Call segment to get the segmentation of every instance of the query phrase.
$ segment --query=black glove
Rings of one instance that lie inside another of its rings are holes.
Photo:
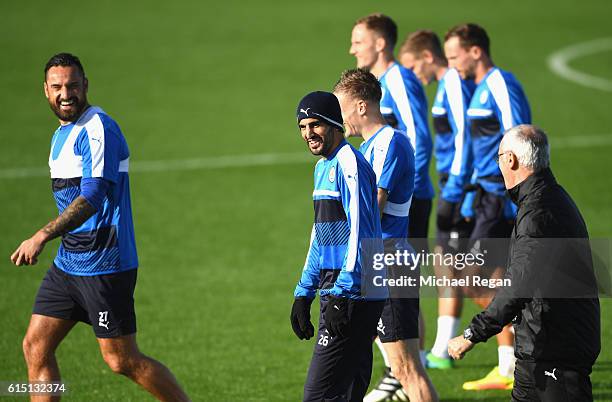
[[[314,328],[310,320],[310,307],[313,300],[306,297],[296,297],[293,304],[290,319],[293,331],[299,339],[309,339],[314,336]]]
[[[444,231],[449,231],[452,229],[456,222],[454,222],[455,218],[455,211],[458,206],[457,203],[447,201],[443,199],[439,199],[438,206],[436,215],[437,229]]]
[[[328,302],[324,314],[325,326],[329,333],[332,337],[339,336],[343,337],[348,336],[349,332],[348,301],[348,299],[344,297],[340,297],[329,295],[328,298]]]

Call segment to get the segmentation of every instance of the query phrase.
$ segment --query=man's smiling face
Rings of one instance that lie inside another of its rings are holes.
[[[334,135],[335,131],[332,126],[322,122],[316,118],[304,118],[299,121],[298,126],[303,139],[307,144],[310,151],[313,155],[328,156],[334,144]]]
[[[88,84],[87,80],[76,66],[53,66],[47,72],[44,87],[45,94],[51,108],[61,122],[66,124],[75,121],[80,116],[87,105],[87,90]]]

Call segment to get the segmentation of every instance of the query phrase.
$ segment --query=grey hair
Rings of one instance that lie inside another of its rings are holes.
[[[506,151],[512,151],[516,156],[520,165],[536,172],[549,167],[550,159],[549,143],[546,135],[543,130],[535,126],[526,124],[522,124],[514,127],[508,130],[504,133],[504,140]]]

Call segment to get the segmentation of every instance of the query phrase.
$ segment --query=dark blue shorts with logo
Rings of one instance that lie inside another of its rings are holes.
[[[321,299],[319,326],[316,336],[316,342],[305,385],[303,401],[308,402],[335,401],[333,402],[362,401],[369,386],[372,368],[372,343],[376,335],[376,325],[382,310],[384,301],[349,300],[348,311],[350,326],[349,335],[344,337],[336,336],[331,338],[325,326],[324,313],[327,306],[327,299],[324,295]]]
[[[116,273],[92,276],[80,276],[68,274],[52,264],[45,276],[37,293],[32,313],[72,321],[80,321],[91,325],[97,338],[110,338],[132,334],[136,332],[136,320],[133,297],[137,275],[137,269],[130,270]]]
[[[470,238],[470,248],[472,253],[487,252],[487,264],[489,268],[505,266],[507,260],[507,253],[509,241],[500,239],[508,239],[512,232],[514,222],[504,216],[504,206],[506,202],[506,198],[482,190],[474,203],[475,217],[475,223]]]

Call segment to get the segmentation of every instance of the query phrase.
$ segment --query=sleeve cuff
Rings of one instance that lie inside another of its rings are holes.
[[[316,291],[304,288],[298,285],[295,290],[294,292],[294,296],[295,298],[300,297],[304,297],[310,299],[314,299],[316,296]]]
[[[107,192],[110,186],[109,182],[101,178],[82,178],[80,187],[81,191],[81,196],[85,198],[90,205],[97,210],[101,209],[103,204],[106,197]]]

